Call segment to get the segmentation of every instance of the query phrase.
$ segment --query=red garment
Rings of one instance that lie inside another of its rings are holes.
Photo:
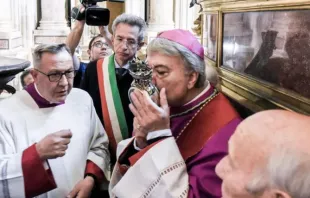
[[[240,117],[223,94],[220,93],[202,108],[200,112],[191,123],[187,127],[183,132],[184,128],[200,109],[204,101],[205,101],[215,93],[212,87],[209,90],[193,101],[181,107],[170,109],[171,115],[170,123],[172,134],[175,138],[179,137],[176,142],[184,159],[185,160],[189,177],[189,189],[188,198],[222,198],[221,189],[222,180],[215,174],[215,167],[223,157],[227,155],[228,151],[228,141],[238,125],[241,121]],[[132,151],[133,146],[129,145],[119,157],[119,162],[121,166],[128,161],[133,158],[137,161],[143,156],[149,147],[144,148],[140,151]],[[182,130],[183,131],[182,136],[178,137]],[[154,146],[154,144],[149,146]]]
[[[28,148],[23,152],[22,159],[22,167],[24,179],[25,192],[26,198],[30,198],[44,193],[54,189],[57,187],[53,177],[53,175],[50,169],[46,170],[45,169],[43,165],[43,161],[40,158],[36,149],[36,144],[34,144]]]
[[[22,167],[24,179],[25,192],[26,198],[34,197],[47,192],[56,188],[57,186],[53,177],[53,172],[49,169],[45,170],[43,163],[44,163],[40,158],[35,145],[37,144],[34,144],[28,148],[24,150],[22,157]],[[87,160],[87,166],[86,164],[85,174],[91,174],[95,176],[97,183],[101,183],[105,178],[103,171],[99,168],[96,164],[89,160]]]

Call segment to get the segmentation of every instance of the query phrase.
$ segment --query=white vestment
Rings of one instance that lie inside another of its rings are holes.
[[[89,159],[98,166],[104,173],[106,178],[109,179],[109,171],[110,157],[108,149],[108,138],[98,117],[94,108],[92,100],[88,94],[82,90],[73,88],[68,96],[64,104],[53,107],[45,108],[40,108],[29,94],[25,91],[21,91],[7,99],[0,102],[0,198],[20,198],[25,197],[25,191],[22,167],[22,155],[23,151],[33,144],[38,142],[47,135],[65,129],[70,129],[73,135],[67,149],[65,156],[48,160],[48,163],[58,188],[37,197],[42,198],[62,198],[66,197],[76,184],[84,178],[86,163]]]
[[[5,99],[10,97],[11,95],[12,97],[12,94],[4,92],[3,91],[0,95],[0,101],[4,100]]]
[[[133,197],[136,198],[186,198],[188,194],[189,184],[189,180],[185,162],[173,137],[170,137],[163,140],[152,147],[132,166],[127,171],[124,176],[120,172],[118,163],[114,168],[109,187],[110,197],[125,198]],[[132,142],[130,138],[119,143],[118,146],[117,153],[118,157],[127,146]]]

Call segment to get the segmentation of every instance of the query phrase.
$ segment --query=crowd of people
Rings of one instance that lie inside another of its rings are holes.
[[[24,89],[0,102],[0,197],[45,197],[49,198],[64,197],[80,198],[93,197],[134,197],[247,198],[301,198],[310,197],[308,188],[310,165],[309,148],[308,143],[310,120],[308,116],[282,110],[271,110],[257,113],[243,120],[225,96],[216,87],[216,78],[204,62],[204,49],[193,34],[186,30],[176,29],[160,32],[154,40],[147,44],[147,64],[153,70],[152,82],[160,92],[151,97],[144,91],[134,91],[128,97],[128,91],[134,78],[128,73],[129,62],[135,58],[137,52],[144,44],[146,24],[142,18],[129,14],[122,14],[113,21],[111,35],[106,27],[99,27],[101,33],[90,41],[88,51],[90,62],[86,64],[78,61],[74,53],[82,35],[85,21],[77,21],[65,44],[39,45],[33,52],[33,69],[26,71],[20,76]]]

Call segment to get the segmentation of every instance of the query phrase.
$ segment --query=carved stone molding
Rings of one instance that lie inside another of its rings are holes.
[[[0,39],[0,49],[5,49],[3,50],[9,49],[9,40],[7,39]]]
[[[60,43],[64,42],[66,38],[70,31],[66,17],[65,18],[66,14],[65,4],[64,6],[65,1],[61,0],[52,0],[54,1],[46,0],[40,0],[41,5],[40,12],[41,10],[41,15],[42,17],[39,23],[39,27],[34,32],[34,44],[51,43]]]

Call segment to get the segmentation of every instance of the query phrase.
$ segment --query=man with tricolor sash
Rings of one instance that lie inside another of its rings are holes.
[[[180,197],[215,198],[222,197],[221,190],[222,180],[215,174],[215,168],[219,161],[227,154],[228,140],[241,120],[238,114],[230,104],[223,94],[218,91],[206,80],[203,48],[194,36],[188,31],[178,29],[162,32],[148,45],[147,54],[148,65],[153,68],[153,82],[160,92],[159,97],[153,101],[146,92],[134,91],[130,96],[133,103],[129,106],[134,116],[134,137],[123,141],[118,144],[117,155],[118,159],[113,171],[109,189],[111,197],[121,198],[126,197]]]
[[[88,92],[92,97],[96,111],[108,134],[111,154],[111,162],[116,155],[116,149],[117,143],[131,136],[133,129],[133,116],[129,108],[129,102],[128,91],[133,80],[133,79],[127,70],[129,66],[129,61],[134,59],[136,53],[143,45],[144,34],[146,26],[145,22],[142,18],[128,14],[122,14],[115,19],[112,26],[113,33],[112,38],[112,42],[114,54],[103,59],[89,63],[85,73],[84,79],[82,83],[81,88]]]

